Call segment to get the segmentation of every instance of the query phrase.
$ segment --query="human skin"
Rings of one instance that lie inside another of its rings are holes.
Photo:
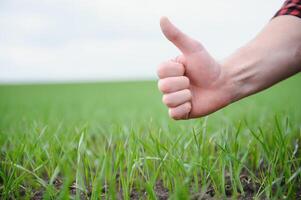
[[[160,25],[165,37],[175,45],[180,50],[182,54],[175,58],[161,63],[158,67],[157,73],[159,78],[158,85],[159,90],[163,93],[162,101],[168,108],[170,117],[176,120],[202,117],[212,113],[236,101],[265,89],[280,81],[285,79],[301,71],[301,19],[293,16],[286,15],[277,17],[271,20],[257,36],[245,45],[228,57],[222,63],[217,61],[209,54],[201,43],[183,33],[170,22],[166,17],[162,17],[160,21]]]

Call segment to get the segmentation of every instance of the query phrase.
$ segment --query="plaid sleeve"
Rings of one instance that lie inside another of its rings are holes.
[[[283,15],[291,15],[301,18],[301,0],[286,0],[281,8],[274,16],[275,17]]]

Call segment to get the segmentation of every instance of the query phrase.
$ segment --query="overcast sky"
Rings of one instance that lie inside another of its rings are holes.
[[[270,19],[282,4],[283,0],[185,0],[179,1],[171,0],[40,0],[0,0],[0,82],[92,81],[99,80],[134,79],[148,79],[155,78],[156,66],[162,61],[178,55],[178,50],[163,37],[159,27],[159,16],[168,16],[170,20],[188,34],[202,42],[207,49],[218,59],[222,59],[256,35],[260,30]]]

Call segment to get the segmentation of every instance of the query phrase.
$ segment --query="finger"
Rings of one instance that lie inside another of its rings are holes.
[[[167,17],[162,17],[160,21],[160,23],[161,29],[166,38],[170,41],[176,46],[180,49],[180,51],[184,53],[185,54],[193,53],[194,52],[201,47],[200,43],[199,43],[195,40],[191,38],[178,29],[178,28],[171,23]]]
[[[169,107],[175,107],[185,103],[186,102],[190,101],[192,99],[192,95],[190,90],[189,89],[185,89],[176,92],[163,95],[162,102]]]
[[[192,107],[191,104],[191,102],[187,102],[179,106],[173,108],[169,108],[169,116],[174,119],[176,120],[183,119],[188,119],[188,117]]]
[[[168,77],[183,76],[184,74],[184,70],[185,72],[184,66],[183,64],[172,61],[168,61],[161,63],[158,67],[157,74],[160,79]]]
[[[182,55],[184,54],[180,55],[172,59],[172,61],[176,62],[177,63],[182,63],[184,65],[185,62],[186,64],[186,60],[184,55]]]
[[[158,85],[159,90],[164,93],[168,93],[175,92],[181,90],[190,88],[189,87],[189,79],[185,76],[180,76],[176,77],[170,77],[162,79],[159,80]]]

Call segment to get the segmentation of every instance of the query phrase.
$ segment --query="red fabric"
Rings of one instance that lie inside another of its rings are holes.
[[[301,0],[286,0],[282,7],[281,8],[274,16],[275,17],[283,15],[291,15],[301,18]]]

